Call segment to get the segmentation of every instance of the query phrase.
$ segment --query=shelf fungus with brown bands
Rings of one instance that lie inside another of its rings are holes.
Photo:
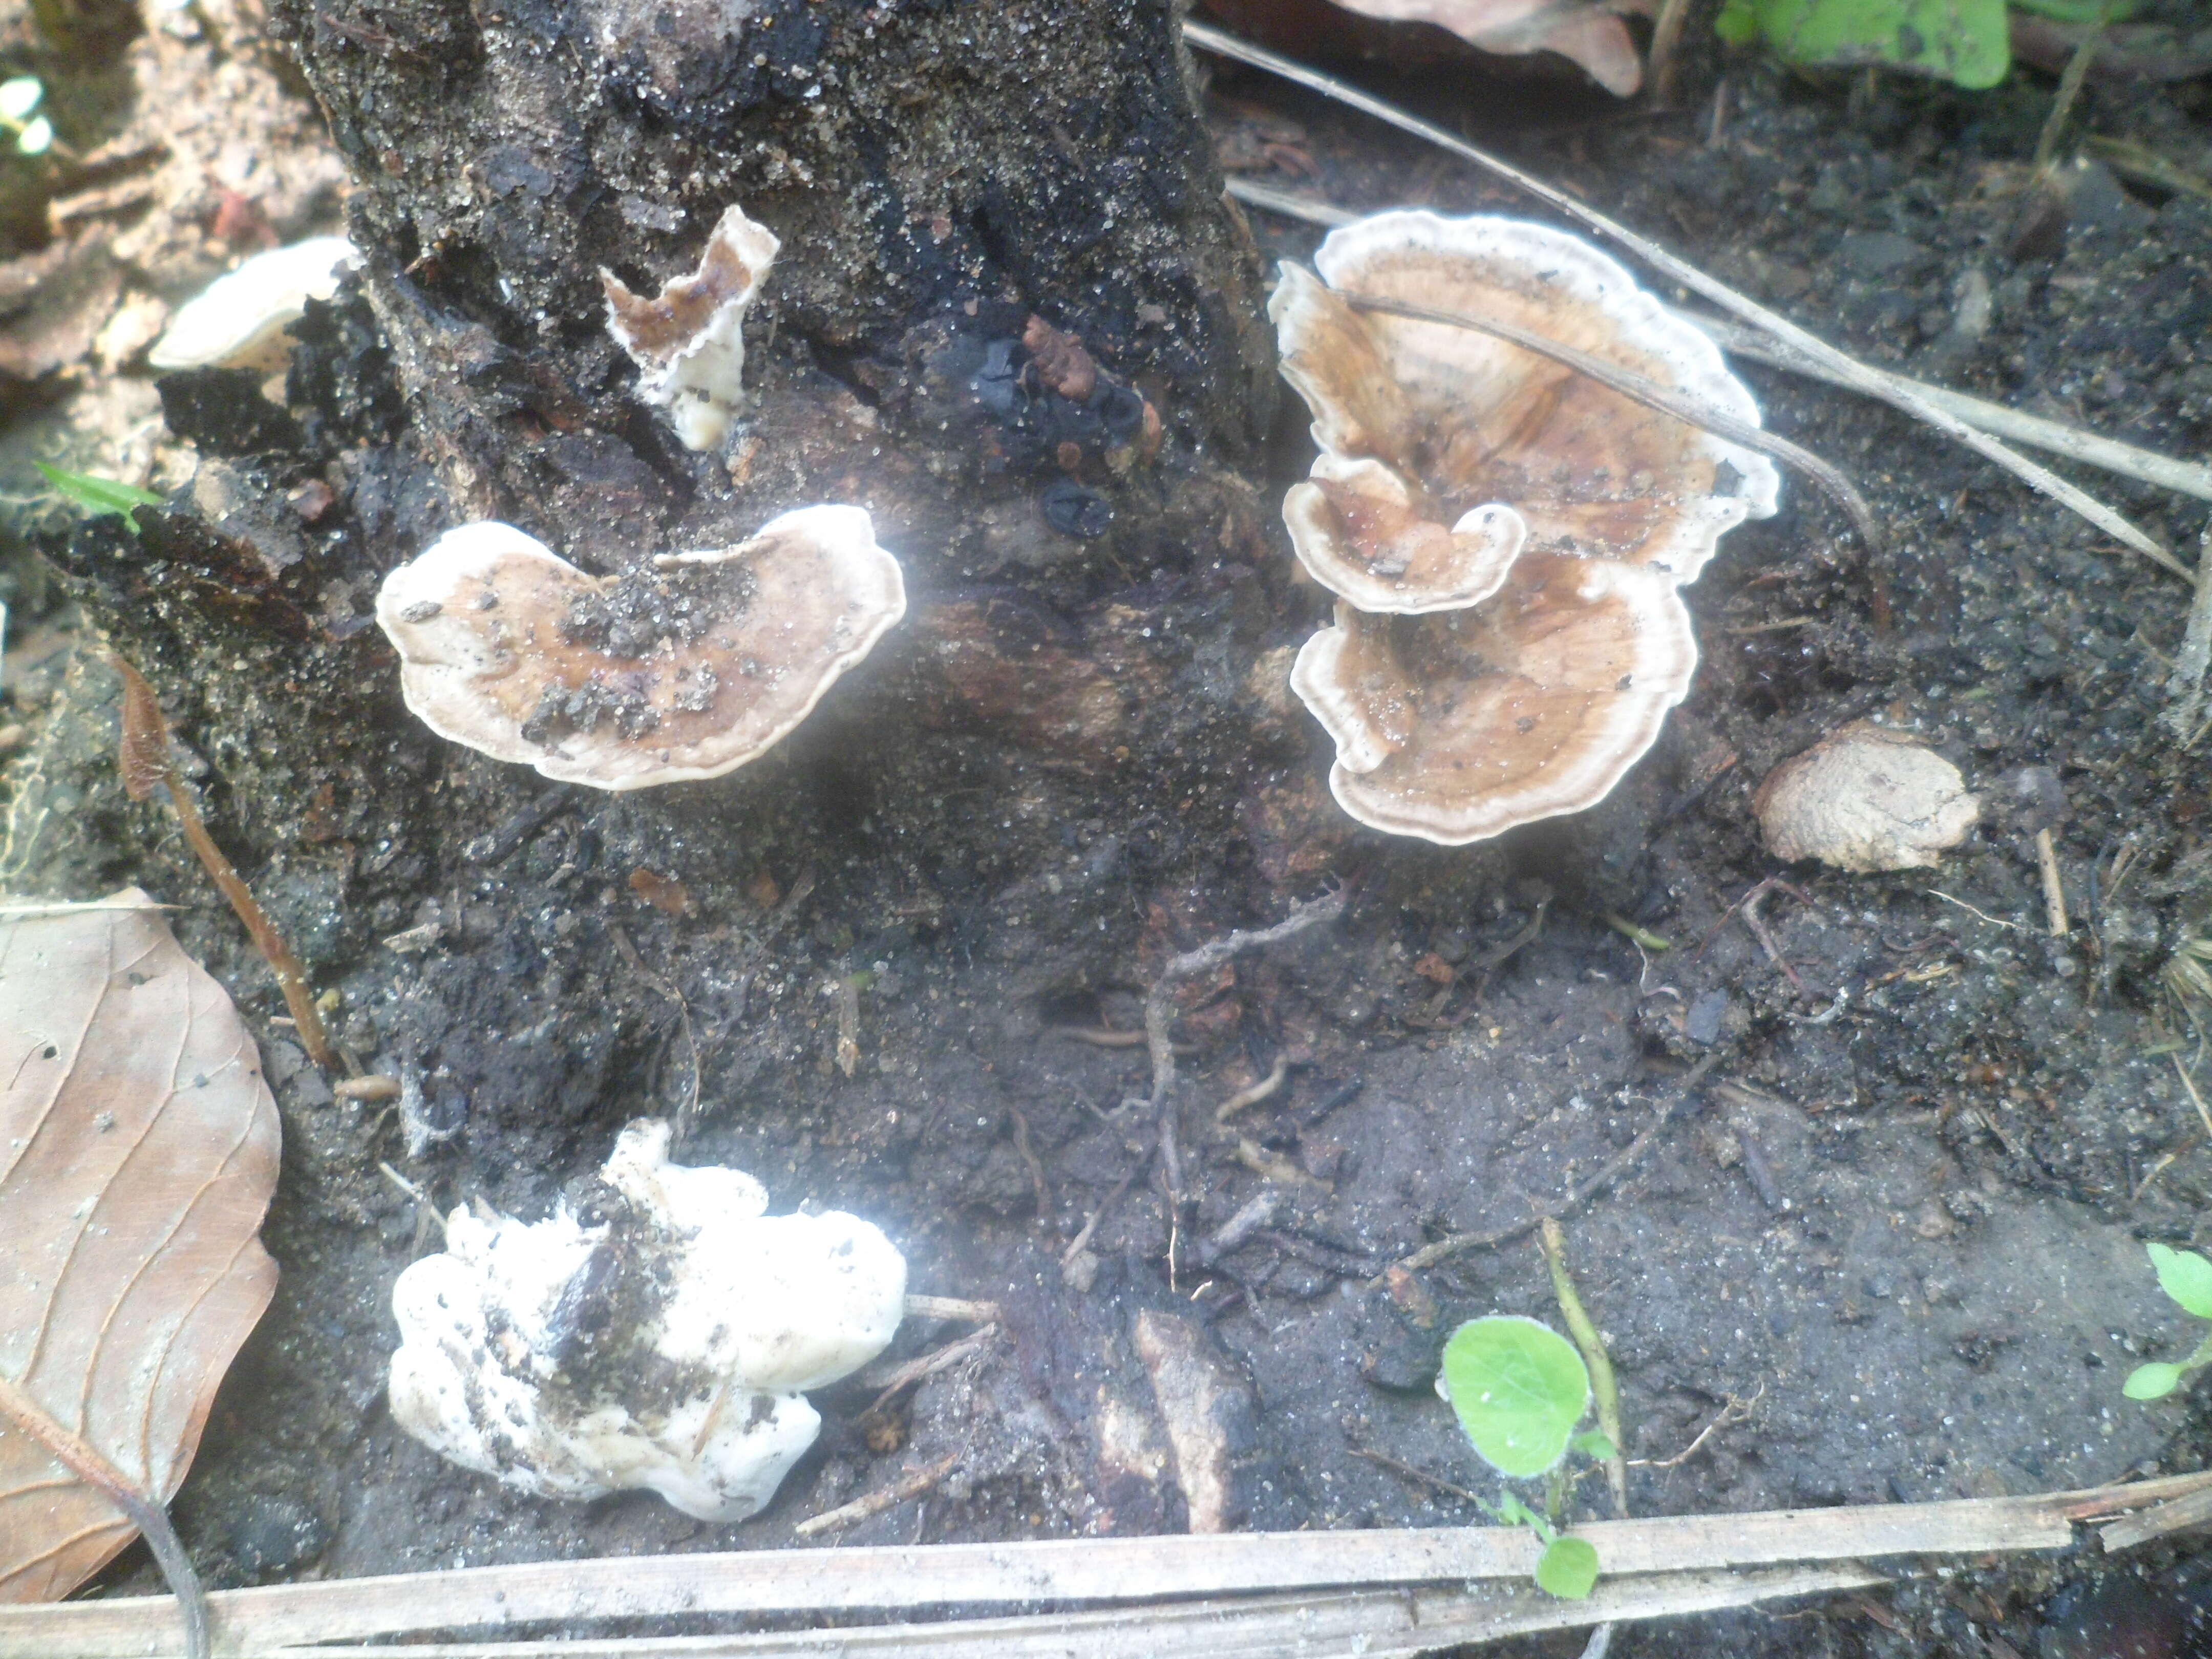
[[[1285,376],[1310,409],[1319,457],[1285,500],[1284,516],[1301,567],[1339,599],[1336,621],[1302,650],[1291,684],[1339,744],[1331,788],[1346,811],[1371,827],[1455,846],[1596,804],[1648,748],[1695,670],[1695,636],[1677,589],[1697,578],[1728,528],[1775,511],[1780,481],[1768,458],[1634,400],[1559,362],[1472,327],[1363,309],[1364,302],[1406,305],[1537,333],[1754,425],[1759,410],[1709,339],[1666,313],[1617,263],[1568,234],[1523,221],[1383,213],[1331,232],[1309,270],[1286,263],[1271,301]]]
[[[653,299],[634,293],[610,271],[601,270],[609,331],[641,373],[636,394],[641,400],[666,411],[680,441],[695,452],[720,448],[733,413],[743,405],[744,320],[781,244],[774,234],[732,205],[719,221],[693,273],[670,280]]]
[[[521,530],[492,520],[458,527],[385,579],[376,617],[402,657],[402,691],[410,709],[442,736],[501,760],[529,764],[548,777],[617,791],[720,776],[759,757],[795,727],[842,674],[861,660],[906,611],[899,562],[875,543],[871,516],[859,507],[821,504],[782,514],[738,546],[660,556],[636,573],[601,579],[574,568]]]

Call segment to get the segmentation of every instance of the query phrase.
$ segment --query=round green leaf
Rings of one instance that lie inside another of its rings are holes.
[[[2124,1381],[2123,1391],[2126,1397],[2141,1401],[2160,1399],[2173,1392],[2185,1373],[2181,1366],[2166,1363],[2148,1363],[2136,1368]]]
[[[2154,1241],[2145,1246],[2164,1292],[2185,1310],[2199,1317],[2212,1318],[2212,1262],[2194,1251],[2179,1251]]]
[[[11,124],[20,124],[27,120],[43,96],[43,85],[36,76],[14,77],[0,82],[0,120]]]
[[[1555,1538],[1540,1556],[1534,1575],[1540,1588],[1559,1598],[1577,1600],[1588,1598],[1594,1588],[1599,1571],[1597,1552],[1588,1540],[1570,1534]]]
[[[35,155],[45,153],[52,143],[53,133],[52,125],[45,116],[34,118],[24,126],[16,141],[17,150],[27,155]]]
[[[1465,1323],[1455,1331],[1443,1350],[1441,1382],[1470,1442],[1487,1463],[1508,1478],[1525,1479],[1544,1474],[1560,1462],[1576,1424],[1589,1407],[1589,1386],[1587,1367],[1572,1343],[1538,1321],[1520,1316],[1492,1316]]]

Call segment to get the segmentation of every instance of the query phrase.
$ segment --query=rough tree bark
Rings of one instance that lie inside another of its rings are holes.
[[[1267,915],[1315,880],[1342,841],[1282,681],[1315,603],[1290,583],[1271,501],[1255,486],[1276,399],[1261,270],[1202,140],[1190,69],[1165,0],[957,5],[814,0],[281,0],[276,15],[356,176],[349,224],[366,269],[333,306],[311,307],[282,410],[240,376],[203,371],[163,383],[170,418],[206,458],[186,500],[142,514],[140,535],[100,520],[54,552],[97,623],[145,669],[209,767],[210,814],[319,978],[345,994],[337,1033],[365,1062],[421,1069],[431,1115],[529,1170],[535,1137],[595,1121],[672,1010],[629,963],[634,933],[695,1004],[710,1111],[811,1065],[826,1001],[787,1003],[799,1025],[761,1018],[763,1000],[920,951],[978,972],[990,1002],[1034,1023],[1035,998],[1145,981],[1146,963],[1209,925]],[[908,621],[775,754],[721,781],[612,798],[570,793],[430,738],[400,707],[393,657],[368,615],[378,581],[452,522],[504,517],[591,569],[621,572],[665,550],[727,544],[780,510],[823,499],[864,503],[908,571]],[[736,202],[784,244],[747,333],[755,406],[725,453],[691,454],[630,393],[635,373],[604,329],[600,267],[647,291],[695,264],[708,227]],[[21,780],[0,875],[87,890],[120,873],[107,845],[119,834],[175,891],[194,880],[148,818],[82,762],[104,672],[91,666]],[[1017,343],[1032,313],[1070,332],[1161,416],[1164,442],[1132,465],[1040,403],[1011,417],[977,377],[1024,363]],[[625,878],[647,868],[685,884],[682,926],[639,905]],[[380,939],[424,927],[439,945],[396,977]]]

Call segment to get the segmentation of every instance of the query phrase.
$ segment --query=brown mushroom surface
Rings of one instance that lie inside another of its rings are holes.
[[[1757,406],[1707,337],[1668,314],[1615,261],[1566,233],[1507,217],[1449,219],[1419,210],[1379,214],[1331,232],[1315,257],[1319,276],[1287,264],[1271,301],[1285,374],[1309,405],[1323,459],[1370,459],[1396,476],[1413,509],[1447,535],[1470,508],[1502,503],[1525,521],[1528,547],[1654,566],[1681,583],[1694,580],[1728,527],[1774,510],[1779,480],[1768,459],[1639,404],[1559,363],[1474,330],[1355,310],[1343,296],[1364,295],[1519,325],[1756,423]],[[1367,610],[1418,612],[1465,600],[1443,597],[1467,573],[1446,562],[1387,573],[1404,536],[1376,532],[1330,494],[1328,476],[1316,467],[1324,504],[1295,492],[1285,509],[1299,556],[1317,580]],[[1347,558],[1395,591],[1392,604],[1338,585]],[[1334,536],[1317,527],[1334,517]]]
[[[1689,615],[1665,574],[1611,562],[1528,552],[1514,564],[1498,593],[1479,607],[1418,617],[1376,617],[1340,605],[1334,626],[1314,635],[1300,651],[1291,684],[1338,744],[1330,787],[1347,813],[1376,829],[1457,846],[1534,819],[1582,810],[1601,800],[1656,738],[1668,710],[1685,696],[1698,659]]]
[[[378,597],[377,618],[403,656],[402,690],[409,708],[440,734],[500,759],[531,764],[547,777],[617,791],[720,775],[759,756],[792,730],[905,611],[898,562],[875,544],[870,515],[857,507],[824,504],[781,514],[739,546],[665,556],[634,574],[599,579],[578,569],[518,529],[489,520],[457,528],[386,578]]]

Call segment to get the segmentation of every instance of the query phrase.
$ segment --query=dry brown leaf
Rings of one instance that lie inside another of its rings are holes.
[[[255,1045],[223,989],[180,949],[153,902],[134,888],[94,905],[0,905],[0,1375],[107,1460],[138,1490],[165,1504],[183,1481],[224,1371],[270,1299],[277,1273],[257,1235],[277,1177],[280,1127]],[[128,1545],[136,1531],[106,1498],[68,1472],[21,1431],[0,1426],[0,1602],[55,1600]]]
[[[1612,6],[1556,0],[1333,0],[1346,9],[1384,20],[1426,22],[1445,28],[1480,50],[1513,56],[1547,49],[1571,58],[1617,96],[1631,96],[1641,87],[1642,64],[1628,32]],[[1626,0],[1617,9],[1649,11],[1644,0]]]

